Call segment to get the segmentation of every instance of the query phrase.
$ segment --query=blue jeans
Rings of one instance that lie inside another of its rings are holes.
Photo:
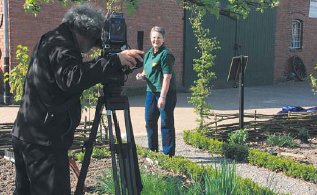
[[[161,127],[162,143],[163,153],[170,156],[175,156],[175,137],[174,114],[174,110],[177,102],[176,91],[170,91],[167,93],[165,106],[164,109],[158,109],[157,104],[158,100],[160,96],[160,92],[151,92],[147,91],[146,95],[145,106],[145,117],[147,134],[148,142],[148,148],[153,151],[158,151],[158,118],[161,117]]]

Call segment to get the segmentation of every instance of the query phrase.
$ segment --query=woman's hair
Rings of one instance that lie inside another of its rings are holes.
[[[163,27],[155,26],[151,29],[151,35],[153,31],[154,32],[157,32],[161,34],[162,34],[163,38],[165,37],[165,29]]]
[[[104,24],[105,20],[105,16],[103,14],[101,10],[97,10],[97,9],[88,4],[81,4],[73,6],[70,10],[69,8],[68,12],[64,15],[64,17],[62,21],[64,23],[68,23],[75,31],[84,36],[88,38],[99,38],[101,35],[102,28]]]

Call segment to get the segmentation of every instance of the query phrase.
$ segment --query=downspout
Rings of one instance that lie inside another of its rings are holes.
[[[3,13],[4,19],[3,17],[4,27],[4,74],[6,74],[4,84],[4,94],[3,98],[4,100],[4,104],[8,105],[9,104],[11,103],[10,98],[10,94],[9,75],[9,56],[8,37],[8,7],[7,0],[3,0]]]

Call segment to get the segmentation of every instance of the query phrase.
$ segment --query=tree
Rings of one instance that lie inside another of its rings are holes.
[[[279,0],[175,0],[183,3],[187,5],[197,5],[197,6],[205,9],[218,17],[220,14],[230,17],[243,16],[241,17],[246,18],[252,9],[263,12],[266,8],[270,8],[274,7],[278,5]],[[24,9],[28,12],[39,13],[43,4],[50,3],[54,3],[54,0],[25,0]],[[138,4],[139,4],[139,0],[103,0],[107,3],[120,2],[127,4],[129,9],[136,9]],[[70,5],[71,3],[82,2],[89,2],[93,0],[59,0],[57,1],[66,6]]]
[[[189,103],[194,104],[194,110],[198,116],[196,120],[199,126],[198,129],[202,131],[204,124],[205,120],[211,113],[211,106],[206,100],[211,93],[211,79],[215,78],[215,74],[212,69],[214,62],[216,56],[212,53],[217,49],[219,49],[218,43],[216,39],[210,38],[210,29],[203,28],[202,24],[203,18],[207,12],[194,5],[195,6],[186,7],[186,9],[191,11],[191,16],[189,19],[192,26],[193,32],[195,36],[197,41],[197,45],[195,48],[197,52],[200,56],[194,60],[193,69],[197,73],[197,77],[193,84],[190,88],[191,92],[191,96],[189,98]]]

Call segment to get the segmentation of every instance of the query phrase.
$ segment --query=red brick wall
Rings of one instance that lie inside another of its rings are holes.
[[[172,50],[176,58],[176,64],[175,69],[177,77],[177,81],[180,85],[182,82],[183,68],[183,13],[182,4],[177,3],[175,0],[162,0],[158,5],[157,1],[153,1],[139,0],[139,8],[131,17],[125,12],[125,16],[128,27],[128,41],[131,47],[137,47],[136,43],[137,31],[143,30],[145,32],[144,43],[144,49],[150,48],[149,33],[153,25],[159,25],[165,28],[167,32],[166,39],[167,46]],[[9,6],[9,38],[10,64],[12,68],[16,65],[15,56],[16,46],[20,44],[28,46],[31,51],[42,34],[56,27],[61,21],[64,14],[67,9],[62,6],[58,3],[43,5],[42,10],[36,18],[33,14],[23,12],[23,6],[24,1],[10,1]],[[144,86],[144,83],[135,81],[135,74],[140,70],[136,70],[130,77],[127,86],[139,87]],[[3,52],[3,26],[0,30],[0,47]],[[0,67],[3,68],[3,58],[1,58]],[[105,0],[94,0],[101,4]],[[2,7],[1,0],[0,5]],[[0,15],[2,10],[1,8]]]
[[[285,80],[287,71],[288,60],[291,56],[296,55],[300,57],[303,61],[305,65],[306,69],[308,73],[313,73],[313,68],[317,62],[317,18],[309,18],[309,0],[288,0],[286,1],[280,1],[280,4],[278,8],[277,17],[276,41],[275,50],[275,73],[274,77],[275,81],[280,81]],[[303,20],[303,48],[299,50],[290,50],[291,34],[291,21],[295,19]]]
[[[58,3],[46,5],[42,6],[42,11],[36,16],[30,13],[26,13],[23,8],[24,1],[10,1],[9,6],[9,38],[10,64],[12,68],[16,65],[15,56],[16,49],[19,44],[27,46],[32,51],[35,45],[39,39],[42,34],[56,27],[60,23],[63,16],[65,12],[65,8],[64,8]]]
[[[1,55],[0,60],[0,88],[1,86],[0,90],[0,94],[1,93],[3,86],[2,88],[3,84],[3,67],[4,61],[3,63],[4,49],[4,26],[2,22],[2,25],[0,29],[0,51]],[[2,17],[3,14],[3,1],[0,1],[0,13]]]

